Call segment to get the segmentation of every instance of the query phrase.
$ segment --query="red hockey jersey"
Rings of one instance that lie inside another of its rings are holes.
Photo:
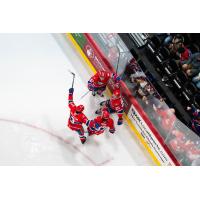
[[[113,99],[111,96],[110,103],[110,107],[117,113],[119,118],[122,118],[123,112],[123,105],[124,107],[123,102],[122,98]]]
[[[161,119],[161,124],[162,128],[166,131],[172,130],[174,127],[175,121],[176,123],[176,117],[172,110],[174,109],[158,109],[157,112],[158,115]]]
[[[97,72],[94,76],[93,76],[90,78],[89,83],[93,85],[93,87],[97,88],[106,87],[107,84],[110,78],[110,73],[108,72],[102,71]],[[100,78],[100,76],[102,77],[104,78]]]
[[[68,122],[68,127],[73,130],[75,131],[80,130],[82,130],[83,129],[82,124],[84,123],[85,125],[88,120],[88,118],[82,113],[77,113],[76,110],[76,106],[73,101],[73,94],[69,94],[68,101],[69,99],[68,107],[69,105],[70,111],[70,116]]]
[[[115,130],[114,123],[113,119],[109,118],[108,120],[104,121],[101,116],[96,117],[94,120],[92,120],[90,121],[88,127],[88,133],[91,135],[95,134],[98,135],[103,133],[108,126],[110,132],[114,132]]]

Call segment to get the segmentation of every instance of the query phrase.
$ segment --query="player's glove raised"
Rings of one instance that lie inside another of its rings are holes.
[[[69,91],[70,94],[73,94],[74,90],[74,88],[70,88]]]

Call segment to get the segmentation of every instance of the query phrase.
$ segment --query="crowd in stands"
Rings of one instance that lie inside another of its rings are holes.
[[[200,89],[200,55],[199,44],[192,38],[192,34],[154,34],[149,40],[150,44],[155,48],[157,48],[162,60],[159,66],[163,65],[163,68],[159,71],[163,78],[162,80],[166,86],[171,87],[174,94],[182,101],[184,109],[188,111],[194,110],[196,111],[189,113],[193,119],[191,121],[190,126],[194,132],[196,132],[200,137],[200,118],[198,115],[194,115],[195,112],[199,112],[200,107],[199,103]],[[195,125],[193,124],[195,120]],[[187,109],[192,108],[193,109]]]
[[[198,98],[200,93],[200,53],[198,45],[193,43],[187,38],[190,41],[185,42],[185,38],[184,34],[154,34],[148,41],[152,46],[154,48],[151,53],[154,54],[155,58],[159,57],[157,66],[163,81],[183,103],[185,110],[190,114],[191,118],[190,124],[185,124],[199,136],[200,136],[200,107],[198,102]],[[166,106],[165,102],[165,98],[154,86],[142,67],[136,58],[132,58],[126,67],[125,72],[126,77],[128,77],[130,84],[132,82],[133,96],[145,103],[141,106],[145,106],[151,107],[154,112],[151,116],[155,117],[159,125],[164,131],[164,137],[170,147],[176,154],[180,154],[181,159],[191,163],[193,161],[200,157],[200,147],[199,140],[191,139],[188,135],[189,131],[180,129],[176,127],[177,121],[176,112],[173,106]],[[153,51],[157,49],[157,51]]]
[[[193,46],[193,53],[190,49],[190,46],[187,47],[184,43],[184,37],[180,34],[178,34],[173,37],[171,35],[167,36],[164,40],[163,45],[167,46],[167,47],[169,50],[172,58],[176,59],[177,63],[187,75],[190,78],[192,78],[192,81],[196,84],[197,88],[199,88],[200,90],[200,52],[196,52],[200,50],[199,49],[197,45],[195,50]]]

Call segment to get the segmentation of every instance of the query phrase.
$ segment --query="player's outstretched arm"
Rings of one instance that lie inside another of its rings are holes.
[[[70,88],[69,90],[68,101],[68,105],[70,109],[72,109],[76,106],[75,105],[73,101],[73,96],[74,88]]]
[[[82,112],[82,123],[86,124],[87,127],[90,122],[90,120],[88,120],[88,119]]]

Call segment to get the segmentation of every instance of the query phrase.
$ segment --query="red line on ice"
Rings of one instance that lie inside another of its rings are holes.
[[[34,128],[33,129],[41,131],[50,135],[57,138],[58,139],[70,145],[78,152],[84,156],[87,160],[91,162],[92,165],[97,166],[103,165],[111,161],[112,159],[113,158],[103,161],[105,162],[103,162],[99,164],[98,164],[91,158],[86,154],[79,149],[78,146],[77,146],[73,144],[69,141],[57,135],[53,132],[37,126],[35,125],[24,122],[19,121],[15,120],[7,119],[0,118],[0,121],[11,123],[13,123],[19,125],[23,125],[30,128]]]

